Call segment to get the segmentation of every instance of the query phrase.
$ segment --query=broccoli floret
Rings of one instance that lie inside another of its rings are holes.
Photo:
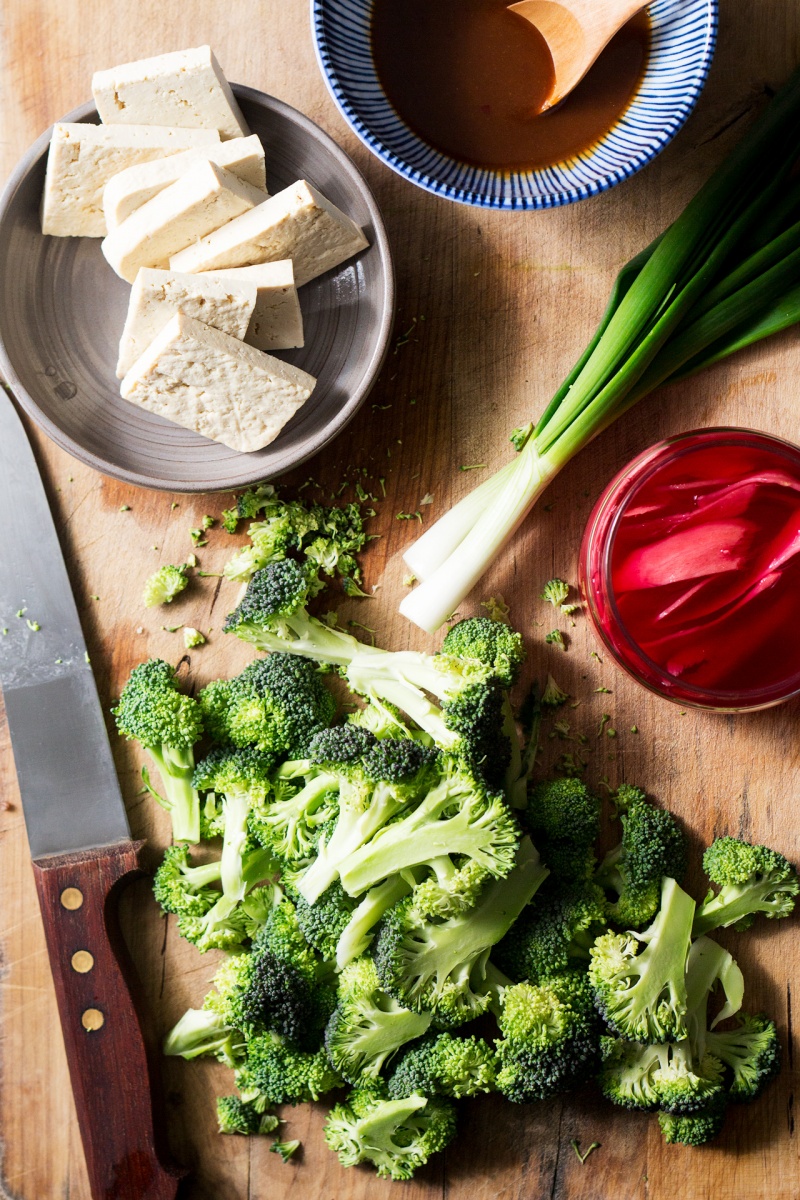
[[[219,898],[219,891],[209,885],[220,882],[221,866],[219,861],[193,866],[189,863],[189,849],[184,843],[167,847],[162,863],[156,872],[153,883],[154,897],[165,912],[177,915],[203,916]]]
[[[185,565],[165,565],[160,568],[146,581],[143,593],[143,602],[145,607],[152,607],[171,603],[188,585],[187,569]]]
[[[278,1119],[274,1114],[258,1112],[253,1105],[244,1103],[238,1096],[230,1095],[217,1098],[217,1115],[219,1132],[223,1134],[236,1134],[249,1135],[272,1133],[278,1126]]]
[[[556,708],[564,704],[569,698],[569,693],[564,692],[556,682],[551,674],[548,674],[545,686],[541,696],[541,705],[545,707]]]
[[[165,793],[163,805],[170,812],[174,840],[195,843],[200,840],[200,808],[198,794],[191,784],[194,765],[194,747],[203,733],[202,715],[195,701],[178,690],[175,670],[163,660],[152,659],[134,668],[113,711],[119,732],[128,739],[138,741],[149,753],[160,773]]]
[[[197,765],[193,778],[194,787],[201,791],[213,791],[221,800],[221,819],[223,826],[223,846],[221,860],[221,881],[223,894],[236,901],[243,899],[247,889],[244,873],[243,857],[248,847],[248,823],[251,806],[266,796],[270,789],[270,772],[274,764],[274,755],[249,747],[244,749],[217,748]]]
[[[455,732],[459,739],[452,752],[460,757],[471,772],[481,776],[491,788],[506,787],[510,789],[519,773],[519,748],[512,739],[507,724],[507,699],[500,687],[492,682],[471,685],[443,704],[443,712],[449,730]]]
[[[203,690],[198,698],[208,729],[215,741],[242,747],[254,746],[273,755],[276,760],[282,757],[304,758],[313,735],[329,724],[335,709],[335,703],[318,670],[308,660],[290,654],[274,654],[250,664],[239,676],[229,681],[216,681]]]
[[[287,1164],[300,1147],[302,1143],[297,1139],[285,1141],[274,1141],[270,1147],[270,1151],[279,1154],[283,1162]]]
[[[762,1014],[754,1016],[742,1014],[734,1030],[708,1032],[706,1036],[707,1049],[731,1071],[731,1081],[728,1091],[730,1099],[739,1102],[750,1102],[759,1097],[766,1087],[777,1075],[780,1069],[780,1046],[775,1023]]]
[[[602,1038],[603,1066],[598,1079],[602,1093],[615,1104],[631,1109],[689,1114],[700,1112],[717,1097],[724,1094],[722,1065],[712,1054],[704,1054],[698,1058],[690,1041],[686,1039],[676,1043],[647,1044],[610,1038]]]
[[[531,840],[524,838],[519,848],[514,869],[503,879],[490,881],[483,889],[474,908],[436,924],[420,917],[414,907],[412,896],[400,901],[385,917],[377,940],[375,957],[382,986],[401,1003],[414,1010],[433,1012],[440,1025],[455,1027],[485,1011],[490,1001],[486,988],[486,966],[490,949],[503,938],[548,875]]]
[[[343,1167],[365,1162],[373,1163],[379,1177],[403,1181],[411,1179],[416,1169],[426,1163],[431,1155],[443,1149],[453,1138],[456,1128],[455,1109],[451,1102],[441,1098],[429,1099],[417,1095],[397,1100],[387,1099],[381,1089],[357,1089],[349,1097],[347,1103],[338,1104],[330,1111],[324,1130],[325,1142],[338,1156]]]
[[[304,939],[292,902],[285,900],[271,911],[253,943],[247,985],[241,999],[241,1010],[244,1026],[249,1029],[269,1030],[279,1034],[283,1042],[301,1049],[312,1049],[319,1045],[323,1029],[335,1004],[335,990],[328,970]]]
[[[412,867],[434,862],[444,856],[463,856],[488,875],[503,877],[512,869],[519,842],[519,830],[516,820],[502,796],[487,793],[481,783],[454,764],[443,764],[446,772],[439,783],[406,815],[393,821],[348,857],[340,871],[343,888],[351,895],[360,895],[383,879]],[[377,743],[375,749],[406,746],[419,748],[417,743],[385,740]]]
[[[551,873],[551,887],[561,884],[574,885],[576,881],[588,878],[594,866],[593,846],[599,834],[601,805],[598,797],[593,794],[583,782],[575,778],[560,778],[537,784],[531,789],[527,808],[521,815]]]
[[[343,1078],[353,1084],[377,1078],[384,1067],[404,1044],[419,1037],[427,1031],[432,1019],[430,1013],[416,1013],[402,1007],[381,988],[374,962],[366,957],[351,962],[341,973],[336,1007],[328,1023],[325,1034],[325,1043],[331,1063]]]
[[[607,904],[607,914],[610,920],[625,927],[640,928],[652,920],[658,908],[662,877],[668,876],[681,883],[686,870],[686,841],[680,826],[669,812],[655,808],[638,789],[622,787],[616,796],[623,829],[621,843],[606,855],[595,875],[595,881],[615,898]]]
[[[497,1064],[495,1052],[486,1041],[478,1037],[455,1037],[448,1033],[428,1035],[402,1054],[388,1082],[388,1094],[393,1100],[416,1094],[427,1096],[444,1095],[456,1099],[495,1091]]]
[[[475,905],[484,886],[491,875],[487,869],[474,860],[468,860],[457,868],[449,856],[443,856],[432,860],[426,866],[432,868],[433,874],[415,887],[413,894],[413,907],[417,916],[423,919],[440,920],[463,913]]]
[[[190,1060],[203,1056],[212,1056],[229,1067],[236,1068],[242,1063],[245,1050],[244,1038],[238,1031],[232,1030],[215,1011],[189,1009],[166,1036],[163,1045],[163,1053],[167,1056],[177,1056]]]
[[[183,913],[178,915],[178,930],[182,937],[194,944],[201,953],[214,949],[234,951],[255,935],[274,905],[282,899],[281,891],[275,882],[277,865],[270,853],[262,849],[247,850],[242,859],[242,876],[245,888],[245,898],[238,902],[230,896],[220,894],[214,905],[201,915]]]
[[[298,892],[295,901],[298,924],[305,938],[321,955],[327,961],[336,962],[336,952],[339,939],[351,920],[356,904],[354,899],[346,895],[339,881],[336,881],[310,906]]]
[[[525,657],[524,643],[521,635],[503,622],[486,617],[475,617],[460,621],[450,629],[443,642],[442,652],[447,655],[480,661],[489,668],[492,676],[505,688],[510,688],[517,682]]]
[[[250,812],[249,827],[254,837],[286,864],[307,860],[314,855],[322,831],[334,821],[338,811],[338,779],[314,768],[307,764],[305,785],[296,790],[292,781],[281,777],[281,768],[273,780],[272,793],[261,803],[256,803]]]
[[[324,1047],[312,1052],[298,1050],[288,1046],[273,1032],[252,1037],[247,1044],[247,1060],[236,1072],[236,1082],[244,1101],[261,1106],[287,1103],[294,1104],[311,1102],[342,1084],[342,1080],[331,1065]]]
[[[461,741],[440,707],[429,699],[428,693],[436,697],[440,705],[451,701],[467,687],[481,682],[488,686],[492,678],[491,669],[481,662],[442,654],[432,656],[412,651],[390,652],[364,645],[350,635],[333,629],[308,614],[305,604],[314,591],[316,577],[291,559],[269,565],[254,575],[238,608],[229,617],[224,628],[265,651],[290,652],[341,669],[353,691],[369,700],[396,706],[443,748],[454,749]]]
[[[707,875],[721,890],[715,895],[711,889],[695,915],[694,936],[699,936],[716,928],[733,926],[736,930],[744,930],[751,926],[758,912],[771,919],[777,919],[792,915],[800,886],[796,870],[781,854],[764,846],[751,844],[732,837],[716,839],[704,854],[703,863]]]
[[[569,585],[563,580],[559,578],[553,578],[545,584],[541,594],[541,598],[557,607],[567,600],[569,593]]]
[[[591,883],[579,881],[571,887],[565,886],[552,893],[545,889],[536,898],[493,952],[492,958],[496,965],[515,982],[527,981],[538,983],[573,967],[588,966],[590,950],[595,941],[607,929],[602,892]]]
[[[600,937],[592,947],[589,974],[595,993],[598,1009],[611,1028],[622,1037],[632,1041],[659,1042],[683,1039],[687,1034],[685,1018],[687,1006],[685,973],[695,907],[694,901],[672,879],[665,877],[662,885],[660,910],[651,925],[642,932],[608,933]]]
[[[719,982],[725,991],[726,1002],[715,1019],[715,1024],[739,1010],[743,994],[743,981],[741,972],[729,953],[704,936],[692,944],[686,964],[685,979],[686,1008],[683,1022],[688,1034],[679,1041],[654,1045],[608,1038],[603,1040],[603,1067],[599,1080],[601,1090],[614,1103],[630,1108],[664,1111],[682,1115],[700,1112],[725,1092],[723,1063],[711,1050],[707,1028],[707,1002],[711,992]]]
[[[660,1112],[657,1119],[666,1144],[681,1144],[694,1147],[703,1145],[714,1139],[720,1132],[724,1123],[727,1104],[726,1096],[722,1094],[714,1097],[705,1107],[690,1115],[678,1115],[667,1112]]]
[[[438,755],[415,741],[394,739],[375,740],[368,731],[344,724],[312,742],[311,756],[324,772],[335,777],[339,785],[338,815],[330,836],[321,836],[318,843],[317,856],[297,882],[297,888],[309,904],[313,904],[338,876],[358,850],[411,801],[425,793],[438,772]],[[362,752],[357,760],[353,762],[359,745]]]
[[[511,1102],[522,1103],[550,1097],[585,1082],[595,1073],[599,1060],[599,1033],[592,992],[585,974],[578,970],[547,978],[542,984],[519,983],[504,990],[498,1020],[502,1037],[496,1044],[499,1066],[496,1086]]]

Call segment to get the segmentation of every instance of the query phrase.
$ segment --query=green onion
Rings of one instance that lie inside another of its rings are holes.
[[[616,280],[608,308],[590,344],[537,423],[511,435],[518,457],[462,499],[411,546],[403,557],[421,585],[404,598],[399,611],[422,628],[433,633],[454,612],[512,536],[540,495],[569,460],[636,402],[663,382],[679,379],[800,320],[800,190],[789,177],[800,152],[800,69],[793,76],[724,164],[712,176],[673,225],[622,269]]]

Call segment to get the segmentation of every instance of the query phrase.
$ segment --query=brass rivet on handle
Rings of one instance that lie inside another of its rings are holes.
[[[75,951],[71,959],[71,965],[75,971],[82,974],[91,971],[94,965],[94,959],[90,952],[83,950]]]
[[[93,1008],[89,1008],[82,1013],[81,1022],[84,1028],[88,1031],[94,1031],[98,1030],[103,1026],[105,1018],[102,1012]]]
[[[63,907],[68,910],[77,910],[82,906],[84,899],[82,892],[78,889],[73,887],[68,887],[61,892],[60,901]]]

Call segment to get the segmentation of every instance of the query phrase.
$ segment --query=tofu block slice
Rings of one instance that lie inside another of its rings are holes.
[[[224,168],[203,159],[190,169],[182,179],[164,189],[109,233],[100,245],[108,262],[121,277],[132,283],[141,267],[167,268],[171,257],[195,241],[256,206],[264,193],[242,181]]]
[[[229,85],[209,45],[165,54],[129,63],[93,73],[92,91],[100,118],[106,124],[153,124],[217,130],[223,139],[247,136],[250,132]]]
[[[121,380],[175,313],[180,312],[240,340],[244,339],[256,304],[257,285],[251,280],[216,279],[202,275],[181,274],[163,270],[143,268],[138,273],[131,291],[128,312],[120,343],[117,377]]]
[[[164,158],[132,166],[113,176],[106,185],[103,194],[103,205],[107,230],[115,228],[136,210],[165,188],[178,181],[191,167],[204,158],[230,171],[240,179],[263,191],[266,199],[267,193],[264,150],[258,136],[251,135],[245,138],[237,138],[198,150],[189,150]]]
[[[281,261],[183,276],[196,279],[213,278],[225,283],[252,281],[257,288],[255,306],[245,338],[247,343],[265,351],[296,348],[304,346],[303,320],[294,279],[292,260]]]
[[[271,443],[298,409],[307,401],[317,382],[311,375],[181,313],[175,315],[124,377],[120,393],[126,400],[240,452],[254,452]]]
[[[59,123],[54,125],[49,149],[41,213],[42,230],[45,235],[103,237],[107,231],[103,208],[103,192],[108,181],[115,175],[131,166],[171,156],[193,148],[209,150],[220,144],[218,132],[210,130],[131,125],[123,127],[112,127],[80,123]]]
[[[178,254],[170,264],[175,270],[195,272],[254,264],[291,258],[294,268],[295,284],[299,287],[341,263],[368,246],[368,242],[359,226],[303,179],[261,203],[258,207]]]

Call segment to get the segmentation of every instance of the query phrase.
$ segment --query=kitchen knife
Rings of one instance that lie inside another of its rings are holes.
[[[99,700],[65,564],[37,465],[21,422],[9,398],[0,395],[0,677],[83,1146],[94,1200],[173,1200],[182,1174],[168,1162],[155,1047],[145,1035],[134,968],[122,939],[117,918],[117,899],[124,885],[142,874],[137,859],[142,843],[132,841]]]

